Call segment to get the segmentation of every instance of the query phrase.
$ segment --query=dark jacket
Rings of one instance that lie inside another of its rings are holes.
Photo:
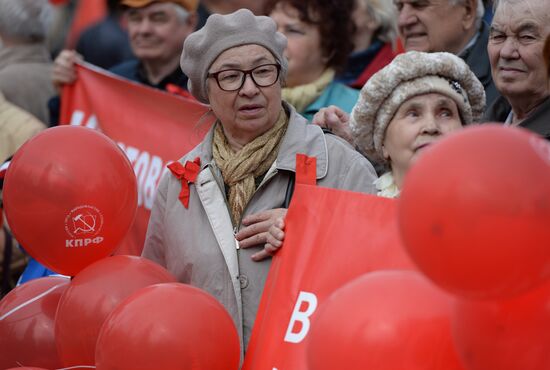
[[[540,135],[549,140],[550,140],[550,95],[525,119],[518,125]],[[507,100],[503,97],[499,97],[487,110],[484,121],[489,122],[505,122],[511,110],[511,107]]]
[[[109,15],[99,22],[84,30],[80,36],[76,46],[76,51],[82,55],[86,61],[105,69],[110,68],[127,60],[135,58],[131,49],[127,32],[122,28],[118,19],[115,15]]]
[[[396,55],[403,51],[399,44],[394,50],[390,42],[385,44],[379,40],[374,40],[370,46],[365,50],[352,53],[348,59],[346,69],[339,75],[335,79],[335,81],[343,83],[356,89],[361,89],[371,76],[391,62]]]
[[[109,69],[110,72],[127,79],[155,88],[163,90],[167,90],[167,85],[174,85],[187,90],[187,83],[188,79],[186,75],[184,75],[179,66],[175,70],[160,81],[159,83],[155,84],[149,81],[142,64],[138,59],[133,59],[117,65]]]
[[[500,95],[497,90],[492,79],[490,63],[487,50],[489,35],[489,26],[483,21],[478,38],[474,44],[459,55],[468,65],[472,71],[480,81],[484,87],[486,95],[486,106],[489,107]]]

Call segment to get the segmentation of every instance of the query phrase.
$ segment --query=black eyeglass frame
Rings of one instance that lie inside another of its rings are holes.
[[[281,68],[280,64],[276,63],[266,63],[247,70],[243,70],[234,68],[225,69],[212,73],[207,73],[207,78],[214,78],[219,88],[224,91],[231,92],[240,90],[243,86],[246,80],[246,76],[249,74],[254,84],[259,87],[268,87],[274,85],[278,81],[280,74]],[[218,74],[229,71],[238,71],[243,73],[239,87],[234,89],[224,89],[221,85],[218,78]],[[275,66],[277,71],[276,76],[273,82],[267,85],[261,85],[254,79],[253,71],[257,69],[266,66]]]

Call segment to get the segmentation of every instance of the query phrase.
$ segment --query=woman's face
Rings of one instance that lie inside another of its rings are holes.
[[[278,31],[284,34],[287,38],[288,42],[285,54],[288,60],[288,74],[286,80],[286,86],[292,87],[310,83],[319,78],[326,68],[327,58],[322,55],[321,42],[320,33],[318,27],[312,24],[302,22],[296,9],[286,4],[279,3],[269,15],[277,23]]]
[[[241,88],[235,91],[224,91],[218,85],[215,78],[209,77],[207,81],[207,92],[212,110],[223,126],[224,132],[232,145],[236,143],[242,147],[273,127],[277,120],[282,107],[281,96],[281,85],[279,80],[269,87],[259,87],[253,81],[250,75],[247,75]],[[261,65],[276,63],[274,56],[266,48],[253,44],[230,48],[220,54],[210,67],[209,73],[215,73],[223,70],[232,69],[249,70]]]
[[[383,155],[389,161],[396,184],[400,187],[405,174],[417,159],[419,154],[428,146],[450,132],[463,128],[457,105],[453,100],[443,95],[435,93],[430,93],[413,97],[402,103],[387,127],[383,143]]]

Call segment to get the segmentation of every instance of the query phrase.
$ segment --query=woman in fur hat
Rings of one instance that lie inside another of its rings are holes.
[[[479,121],[485,108],[485,95],[483,86],[463,60],[451,53],[428,53],[411,51],[397,57],[388,65],[372,76],[361,90],[360,97],[352,111],[351,118],[339,108],[333,106],[320,110],[314,117],[314,123],[344,138],[370,159],[384,166],[385,172],[382,176],[374,181],[379,196],[394,198],[398,196],[405,174],[425,148],[442,137],[467,125]],[[284,220],[279,220],[270,228],[268,239],[272,245],[281,245],[284,238]]]
[[[425,148],[445,135],[464,126],[480,120],[485,106],[485,97],[483,86],[463,60],[450,53],[427,53],[412,51],[395,57],[394,61],[374,75],[364,86],[350,117],[335,106],[321,110],[315,117],[313,122],[334,132],[354,144],[356,148],[370,159],[384,166],[385,172],[375,183],[378,195],[388,197],[397,197],[405,174]]]

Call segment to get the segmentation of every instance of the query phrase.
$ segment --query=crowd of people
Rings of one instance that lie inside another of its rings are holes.
[[[317,185],[398,198],[405,174],[429,144],[466,125],[491,121],[521,127],[550,139],[550,74],[549,70],[550,0],[496,0],[492,5],[479,0],[272,0],[261,1],[135,0],[109,1],[109,16],[82,34],[76,50],[67,49],[56,52],[48,48],[48,26],[55,8],[46,0],[0,0],[0,163],[8,160],[22,143],[46,127],[59,124],[59,87],[76,81],[75,63],[82,60],[97,64],[115,74],[150,87],[180,94],[208,105],[215,122],[201,143],[179,160],[180,165],[195,161],[200,167],[197,180],[191,185],[188,203],[180,202],[181,180],[169,172],[160,180],[142,255],[162,265],[181,281],[208,291],[222,303],[234,320],[245,352],[272,258],[283,243],[289,191],[296,175],[296,153],[316,158],[315,174]]]

